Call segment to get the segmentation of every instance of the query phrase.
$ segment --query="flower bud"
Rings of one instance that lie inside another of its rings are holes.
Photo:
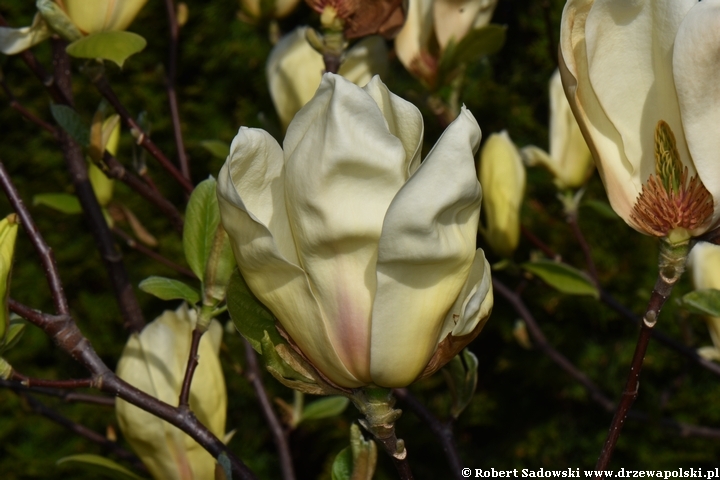
[[[83,33],[88,34],[104,31],[121,31],[127,29],[141,9],[148,0],[62,0],[65,10],[72,21]]]
[[[485,218],[485,225],[481,228],[481,232],[493,250],[498,254],[504,256],[511,256],[519,243],[520,229],[520,210],[525,191],[526,173],[520,154],[506,131],[496,134],[492,134],[487,140],[482,149],[479,162],[479,180],[484,189],[483,206]]]
[[[0,348],[4,345],[10,322],[8,303],[11,276],[15,245],[19,224],[19,217],[15,214],[11,214],[0,221],[0,297],[2,301],[0,308]]]
[[[306,38],[307,27],[299,27],[281,39],[274,47],[268,59],[266,70],[272,99],[284,128],[288,125],[297,112],[313,97],[320,83],[325,66],[321,54],[311,47]],[[377,35],[361,40],[348,51],[338,73],[359,86],[363,86],[369,82],[374,74],[384,76],[387,69],[387,52],[384,41]]]
[[[116,368],[119,377],[148,394],[171,405],[177,405],[189,355],[192,331],[196,322],[196,315],[184,304],[174,311],[167,311],[146,326],[140,334],[133,334],[128,341]],[[119,425],[127,441],[146,466],[154,478],[160,480],[202,480],[214,478],[215,460],[208,452],[178,428],[119,398],[115,401]],[[222,326],[214,320],[201,339],[198,351],[199,362],[193,378],[190,394],[190,407],[199,421],[218,437],[222,438],[224,434],[227,405],[227,392],[218,355],[222,334]]]
[[[720,246],[714,244],[703,242],[698,242],[691,250],[688,259],[688,264],[691,270],[694,287],[699,290],[711,289],[720,290]],[[704,347],[700,349],[702,356],[716,360],[720,360],[720,317],[706,317],[707,324],[714,347]]]
[[[344,26],[344,37],[350,39],[379,34],[386,38],[393,38],[402,27],[405,17],[402,6],[404,0],[306,0],[307,4],[314,10],[321,15],[328,9],[332,9]]]
[[[291,13],[296,7],[301,0],[272,0],[269,2],[266,0],[240,0],[243,13],[253,19],[270,18],[275,18],[277,19],[285,17]]]

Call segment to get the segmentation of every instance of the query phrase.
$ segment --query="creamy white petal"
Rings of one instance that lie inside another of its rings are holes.
[[[464,106],[459,116],[448,128],[420,167],[394,198],[386,215],[380,240],[377,267],[377,291],[373,307],[371,360],[372,382],[382,386],[402,386],[411,383],[423,370],[434,351],[445,316],[465,284],[474,257],[481,191],[475,175],[474,156],[480,141],[481,131],[472,115]]]
[[[329,337],[325,318],[311,289],[306,274],[299,266],[285,209],[283,159],[279,146],[265,131],[241,128],[231,148],[232,153],[219,175],[217,190],[222,223],[230,238],[235,257],[244,278],[255,295],[272,311],[289,334],[318,368],[335,382],[343,386],[354,387],[362,384],[343,365]]]
[[[590,81],[600,104],[622,139],[622,144],[631,168],[633,182],[640,186],[655,171],[654,144],[655,131],[658,121],[663,120],[669,125],[675,134],[681,159],[693,171],[684,137],[673,77],[672,66],[672,48],[678,28],[687,11],[695,4],[697,0],[675,0],[669,1],[647,0],[596,0],[587,18],[586,26],[587,54]]]
[[[559,65],[565,91],[580,128],[595,159],[598,171],[602,179],[611,205],[617,214],[633,227],[630,214],[641,188],[641,183],[623,149],[622,138],[601,106],[589,80],[585,33],[585,24],[594,0],[569,0],[564,9],[562,19]]]
[[[289,126],[284,145],[286,160],[286,202],[301,265],[308,275],[314,292],[328,321],[329,334],[344,363],[357,378],[369,381],[369,351],[370,317],[375,286],[375,260],[384,217],[390,203],[406,179],[406,155],[402,142],[389,131],[384,117],[374,99],[359,87],[339,76],[325,75],[317,94],[298,114]]]
[[[695,5],[688,13],[679,28],[673,54],[673,70],[685,135],[694,165],[703,183],[715,200],[714,224],[720,216],[720,132],[720,0],[704,0]]]
[[[483,249],[477,249],[469,275],[457,299],[446,316],[443,327],[436,343],[443,341],[449,333],[456,337],[467,335],[474,331],[480,322],[486,322],[488,318],[493,305],[493,294],[490,265],[485,258]]]
[[[362,87],[372,80],[374,75],[379,75],[383,77],[387,74],[388,66],[388,53],[385,41],[381,36],[376,35],[367,37],[359,41],[348,50],[338,72],[342,76],[357,85]],[[318,86],[321,80],[318,79]]]
[[[395,50],[400,61],[408,70],[412,71],[413,62],[421,55],[421,52],[427,51],[431,37],[433,34],[433,27],[432,8],[433,0],[410,0],[406,19],[405,23],[395,39]]]
[[[387,123],[388,128],[391,134],[399,138],[405,151],[407,168],[407,179],[420,166],[423,141],[424,127],[422,115],[416,106],[389,91],[385,84],[376,76],[364,88],[365,92],[369,94],[378,105]]]
[[[557,185],[561,188],[577,188],[583,185],[590,174],[593,167],[593,160],[591,154],[573,114],[562,86],[560,73],[557,69],[551,79],[549,88],[550,100],[550,156],[554,162],[549,166],[555,176]]]
[[[118,30],[124,30],[128,27],[148,0],[63,0],[67,13],[77,27],[87,34],[103,31]]]
[[[498,0],[434,0],[433,5],[433,17],[436,37],[441,50],[443,51],[452,38],[456,43],[465,37],[471,28],[478,28],[487,25],[490,21]]]
[[[31,26],[27,27],[18,28],[0,27],[0,52],[10,56],[21,52],[37,44],[50,37],[52,32],[46,23],[38,13],[34,18]]]

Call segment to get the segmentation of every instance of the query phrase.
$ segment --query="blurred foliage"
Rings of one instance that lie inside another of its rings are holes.
[[[518,314],[497,294],[494,312],[485,330],[470,347],[479,360],[478,392],[456,424],[457,439],[464,466],[475,468],[592,468],[612,417],[591,400],[584,389],[538,350],[522,348],[512,333]],[[277,129],[278,122],[266,86],[264,63],[271,47],[266,26],[251,26],[238,21],[236,0],[216,0],[209,2],[189,2],[189,20],[182,30],[177,81],[183,128],[195,182],[218,173],[222,162],[202,146],[207,139],[229,143],[240,125]],[[547,147],[548,81],[554,69],[563,0],[500,0],[492,22],[507,26],[507,42],[500,52],[467,67],[462,100],[477,118],[486,135],[506,128],[517,144]],[[640,468],[717,467],[720,441],[682,436],[658,423],[664,417],[699,425],[720,426],[719,379],[657,343],[651,343],[636,408],[650,414],[651,422],[627,421],[611,467]],[[551,344],[578,366],[613,399],[618,398],[635,344],[637,328],[591,297],[566,297],[510,268],[494,274],[514,289],[517,285]],[[40,205],[29,208],[56,255],[74,317],[107,363],[113,368],[127,338],[105,273],[82,216],[63,215]],[[10,390],[0,390],[0,478],[7,480],[38,478],[96,478],[83,470],[54,466],[57,459],[79,453],[104,453],[97,446],[32,413],[27,403]],[[146,50],[131,58],[122,70],[107,64],[108,75],[123,103],[135,116],[146,111],[154,141],[172,157],[175,149],[164,84],[168,41],[164,2],[149,2],[130,29],[149,40]],[[588,237],[603,287],[634,312],[642,312],[655,279],[657,246],[653,240],[635,233],[620,220],[606,218],[588,207],[580,210],[580,225]],[[36,194],[72,191],[61,154],[50,136],[7,107],[0,109],[0,154],[28,206]],[[262,478],[280,478],[276,451],[250,386],[243,376],[242,341],[238,334],[226,334],[222,353],[229,393],[228,430],[238,429],[229,446]],[[585,269],[583,255],[566,223],[549,173],[530,168],[522,217],[524,225],[574,267]],[[299,479],[329,479],[333,459],[347,444],[349,425],[359,416],[351,407],[338,417],[303,422],[290,438]],[[8,360],[26,375],[48,378],[82,378],[85,373],[36,328],[30,327],[18,347],[8,354]],[[437,440],[412,412],[406,411],[396,426],[409,447],[409,458],[418,479],[449,478],[447,463]],[[19,234],[12,297],[37,309],[53,310],[41,267],[24,232]],[[115,198],[130,207],[159,242],[158,251],[177,262],[184,263],[181,240],[159,214],[117,181]],[[1,57],[2,73],[20,102],[51,122],[48,97],[18,57]],[[710,342],[703,321],[679,308],[671,298],[662,314],[657,328],[693,348]],[[440,135],[442,128],[426,106],[423,88],[395,60],[386,81],[391,90],[419,105],[426,119],[426,151]],[[111,408],[65,403],[44,397],[39,399],[97,432],[118,428]],[[440,374],[410,388],[438,416],[447,418],[452,400]],[[125,262],[135,285],[151,274],[179,278],[175,272],[123,246]],[[77,69],[82,63],[75,60],[74,85],[77,107],[88,125],[101,97]],[[30,24],[34,2],[3,2],[0,11],[13,26]],[[180,190],[149,157],[148,171],[161,190],[179,206],[186,200]],[[147,320],[176,305],[137,291]],[[127,166],[144,156],[124,129],[118,156]],[[287,32],[295,25],[318,20],[303,3],[296,13],[281,22],[280,29]],[[293,394],[267,375],[264,379],[271,396],[292,403]],[[519,264],[536,254],[534,245],[523,239],[513,259]],[[381,454],[376,479],[396,478],[391,462]],[[590,182],[585,199],[605,200],[601,183],[596,176]],[[49,67],[49,44],[34,47],[34,53]],[[676,288],[675,298],[691,290],[686,278]],[[10,212],[5,198],[0,199],[0,216]],[[500,261],[488,252],[490,262]]]

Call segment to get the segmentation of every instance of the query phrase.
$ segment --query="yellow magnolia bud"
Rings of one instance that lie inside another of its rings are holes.
[[[189,353],[192,332],[196,322],[196,315],[184,304],[175,311],[167,311],[145,327],[141,333],[132,335],[126,345],[117,367],[118,376],[139,389],[171,405],[177,405]],[[125,437],[156,480],[202,480],[214,478],[216,460],[197,443],[179,429],[129,403],[118,398],[116,408],[119,425]],[[227,392],[218,355],[223,328],[217,321],[213,321],[202,338],[199,347],[199,363],[192,382],[190,397],[190,407],[200,422],[221,439],[224,434],[227,405]]]
[[[115,157],[119,143],[120,131],[120,125],[119,116],[116,114],[105,119],[99,131],[99,135],[97,140],[99,143],[97,151],[102,153],[106,150]],[[91,185],[100,205],[107,206],[112,199],[113,194],[114,180],[109,178],[94,164],[90,162],[88,173]]]
[[[16,214],[10,214],[0,222],[0,298],[2,298],[2,308],[0,308],[0,347],[3,343],[9,326],[9,314],[7,302],[9,294],[10,281],[15,244],[19,224],[19,220]]]
[[[695,288],[700,290],[707,289],[715,289],[720,290],[720,246],[704,242],[698,242],[692,249],[688,258],[688,263],[690,267]],[[706,320],[710,334],[714,347],[704,347],[699,350],[699,353],[706,358],[714,360],[720,360],[720,317],[707,317]]]
[[[271,2],[270,12],[263,11],[261,5],[268,2],[261,0],[241,0],[240,2],[243,12],[253,19],[259,19],[263,17],[278,18],[282,18],[290,14],[297,6],[300,0],[275,0]]]
[[[498,254],[504,256],[510,256],[518,245],[520,232],[520,209],[524,194],[526,179],[526,172],[519,153],[506,131],[496,134],[491,134],[482,149],[480,157],[479,174],[479,180],[484,190],[483,201],[483,209],[485,216],[485,224],[481,231],[492,249]]]
[[[73,22],[83,33],[87,34],[105,31],[121,31],[127,28],[148,0],[63,0],[62,3],[68,15]]]

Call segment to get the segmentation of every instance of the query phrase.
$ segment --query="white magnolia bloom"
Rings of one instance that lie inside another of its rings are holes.
[[[562,18],[560,67],[567,96],[595,159],[613,208],[629,224],[640,232],[657,236],[676,236],[699,235],[717,223],[720,212],[717,207],[720,196],[720,136],[712,132],[713,125],[720,125],[720,85],[718,81],[720,30],[720,0],[573,0],[569,0],[565,7]]]
[[[395,49],[400,60],[408,71],[419,78],[429,81],[434,76],[439,59],[450,41],[460,42],[471,30],[481,28],[489,23],[498,0],[410,0],[406,21],[395,40]],[[435,43],[440,51],[433,51]]]
[[[312,363],[335,384],[350,388],[373,384],[386,387],[401,387],[444,364],[480,332],[493,305],[489,269],[482,250],[475,250],[481,193],[472,161],[482,134],[472,114],[464,108],[421,164],[423,124],[419,109],[391,93],[377,76],[363,89],[337,75],[325,74],[315,97],[292,119],[282,147],[266,132],[242,127],[231,145],[231,153],[218,178],[218,197],[223,226],[229,235],[240,270],[254,294],[273,312],[283,327]]]
[[[300,0],[274,0],[270,3],[265,0],[240,0],[241,7],[246,14],[255,19],[261,18],[265,14],[272,18],[282,18],[290,14],[297,6],[300,2]],[[263,12],[262,10],[262,4],[268,4],[269,12]]]
[[[119,31],[127,29],[147,0],[54,0],[64,14],[81,33],[87,35],[94,33],[106,31]],[[37,13],[30,27],[16,28],[0,27],[0,51],[5,54],[10,55],[19,53],[37,44],[50,37],[53,32],[41,15]]]
[[[525,190],[526,178],[526,172],[520,153],[508,135],[507,130],[497,134],[492,134],[486,141],[481,151],[478,172],[479,180],[484,189],[483,208],[485,219],[481,232],[493,250],[498,254],[504,256],[511,256],[518,244],[520,235],[520,211]]]
[[[167,311],[146,326],[140,334],[133,334],[126,345],[117,367],[118,376],[139,389],[171,405],[177,405],[190,349],[191,337],[196,321],[196,315],[184,304],[175,311]],[[119,425],[127,441],[146,466],[156,480],[202,480],[214,478],[215,460],[208,452],[182,431],[153,415],[119,398],[115,401]],[[200,422],[219,438],[224,436],[227,406],[227,392],[218,355],[222,334],[222,326],[214,320],[201,340],[199,347],[199,362],[192,381],[190,396],[190,407]]]
[[[549,154],[538,147],[532,145],[523,148],[521,152],[523,157],[529,165],[542,164],[553,174],[557,187],[561,189],[573,189],[581,187],[586,181],[594,169],[592,156],[568,103],[562,86],[560,74],[557,69],[551,78],[549,87],[550,101],[550,150]]]
[[[266,70],[270,93],[277,111],[284,128],[288,125],[296,113],[313,97],[320,83],[325,66],[322,55],[311,46],[306,39],[307,27],[298,27],[279,41],[273,49],[268,59]],[[337,73],[360,86],[366,85],[374,75],[384,76],[387,70],[387,51],[384,40],[379,36],[369,36],[360,41],[348,51]]]
[[[688,259],[688,263],[692,273],[693,283],[696,289],[713,289],[720,290],[720,246],[704,242],[698,242],[691,250]],[[698,352],[706,358],[720,361],[720,318],[716,317],[707,317],[706,319],[712,341],[714,346],[700,348]]]

